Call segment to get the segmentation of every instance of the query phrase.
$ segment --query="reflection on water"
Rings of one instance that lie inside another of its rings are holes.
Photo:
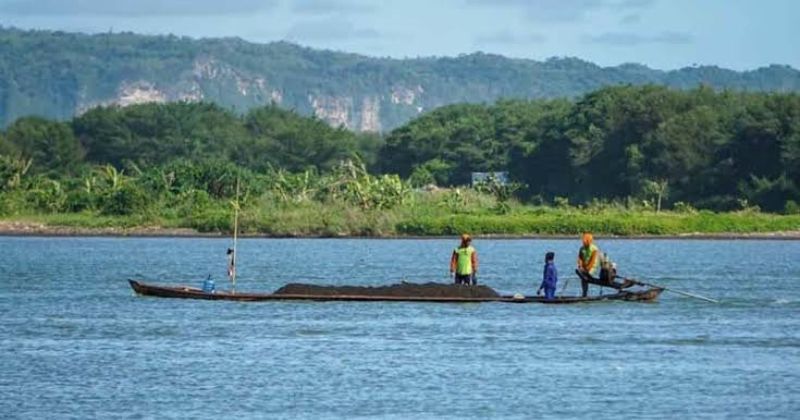
[[[244,303],[172,300],[134,297],[125,279],[136,276],[159,282],[199,284],[210,273],[224,287],[226,239],[0,238],[2,286],[0,293],[0,392],[0,411],[13,418],[106,417],[162,418],[167,417],[223,418],[306,417],[570,417],[794,417],[800,410],[800,241],[599,241],[600,246],[618,263],[622,274],[723,300],[718,306],[665,292],[656,304],[619,303],[558,306],[546,305],[294,302]],[[448,259],[457,240],[295,240],[249,239],[240,241],[238,290],[271,291],[288,282],[377,285],[401,281],[447,281]],[[504,292],[535,292],[545,251],[552,250],[568,292],[577,293],[580,284],[572,275],[578,240],[476,240],[481,262],[480,281]]]

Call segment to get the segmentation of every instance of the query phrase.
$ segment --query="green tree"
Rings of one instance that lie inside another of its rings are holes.
[[[536,110],[540,105],[534,102],[522,101],[503,101],[492,107],[466,104],[447,106],[433,111],[390,133],[379,153],[379,167],[382,172],[393,173],[408,177],[428,162],[441,162],[450,169],[445,180],[437,179],[437,183],[445,185],[462,185],[471,182],[471,172],[498,171],[504,170],[508,167],[510,146],[525,137],[526,129],[538,116]]]
[[[439,158],[435,158],[415,166],[409,178],[410,183],[416,187],[420,187],[432,184],[434,185],[441,186],[446,185],[452,170],[452,165]]]
[[[679,194],[674,198],[684,201],[693,200],[713,190],[714,186],[709,184],[710,179],[706,176],[714,165],[716,151],[727,144],[731,135],[726,126],[729,122],[721,120],[719,111],[703,105],[676,115],[660,124],[657,128],[647,134],[642,146],[646,155],[645,164],[641,169],[642,175],[663,180],[663,183],[670,183]]]
[[[321,120],[305,118],[292,112],[281,109],[276,106],[268,106],[250,111],[245,117],[245,125],[251,137],[237,153],[236,160],[254,169],[263,170],[270,166],[277,166],[292,171],[301,171],[311,167],[323,170],[329,169],[344,160],[354,157],[358,153],[359,140],[355,134],[343,128],[332,128]]]
[[[669,188],[669,183],[666,179],[654,180],[646,179],[642,181],[641,190],[643,195],[648,198],[652,198],[655,203],[655,209],[658,214],[661,210],[662,206],[662,200],[668,196]]]
[[[686,96],[662,87],[652,86],[635,87],[625,86],[604,88],[585,96],[577,102],[570,116],[566,133],[572,143],[570,153],[576,176],[575,182],[580,185],[580,192],[576,194],[582,202],[594,198],[612,198],[633,195],[638,188],[640,175],[636,169],[636,162],[627,160],[635,156],[625,152],[631,150],[629,146],[641,144],[648,134],[686,105]]]
[[[573,104],[562,99],[544,104],[530,111],[537,119],[515,129],[522,134],[522,138],[514,141],[510,147],[508,168],[512,178],[520,181],[527,186],[521,190],[525,197],[537,196],[541,198],[551,199],[560,196],[566,196],[577,190],[574,180],[573,166],[570,157],[571,141],[565,134],[565,129]]]
[[[103,107],[95,108],[73,120],[72,127],[87,151],[87,159],[95,163],[109,163],[119,168],[130,162],[143,166],[162,164],[178,158],[195,159],[229,159],[237,145],[243,142],[246,135],[240,119],[232,113],[212,104],[179,102],[166,104],[145,104],[126,107]]]
[[[82,148],[76,139],[69,125],[64,123],[51,121],[38,117],[26,117],[18,120],[7,129],[6,134],[7,141],[15,151],[19,153],[24,159],[31,159],[33,163],[32,169],[36,172],[43,172],[51,170],[62,172],[73,172],[82,161],[84,153]]]

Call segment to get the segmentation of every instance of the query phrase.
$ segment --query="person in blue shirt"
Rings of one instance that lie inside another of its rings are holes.
[[[543,272],[543,280],[537,292],[538,296],[541,292],[543,288],[545,292],[545,298],[549,300],[554,299],[558,279],[557,270],[554,261],[554,252],[547,252],[545,258],[545,264]]]

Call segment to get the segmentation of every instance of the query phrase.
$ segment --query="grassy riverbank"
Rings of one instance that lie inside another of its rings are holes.
[[[376,237],[401,236],[446,236],[467,232],[477,235],[531,236],[536,235],[576,235],[584,231],[591,231],[599,235],[630,236],[727,235],[731,236],[782,232],[800,233],[800,215],[775,215],[751,210],[735,212],[717,213],[706,211],[660,212],[611,206],[599,207],[535,207],[511,203],[501,208],[489,197],[478,194],[467,194],[460,203],[453,203],[448,194],[416,194],[410,202],[388,209],[365,209],[342,202],[328,202],[307,201],[280,204],[270,200],[258,200],[243,207],[240,216],[240,232],[246,235],[281,236],[319,236],[330,237],[353,236]],[[170,235],[194,234],[225,235],[233,230],[232,207],[227,203],[222,202],[186,211],[163,204],[158,211],[128,216],[105,216],[95,212],[47,214],[19,214],[0,218],[0,232],[10,234],[159,234]]]

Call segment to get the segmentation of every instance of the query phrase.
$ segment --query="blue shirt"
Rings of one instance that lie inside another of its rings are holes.
[[[555,266],[552,262],[545,263],[543,274],[543,280],[540,287],[545,288],[555,288],[558,280],[557,270]]]

